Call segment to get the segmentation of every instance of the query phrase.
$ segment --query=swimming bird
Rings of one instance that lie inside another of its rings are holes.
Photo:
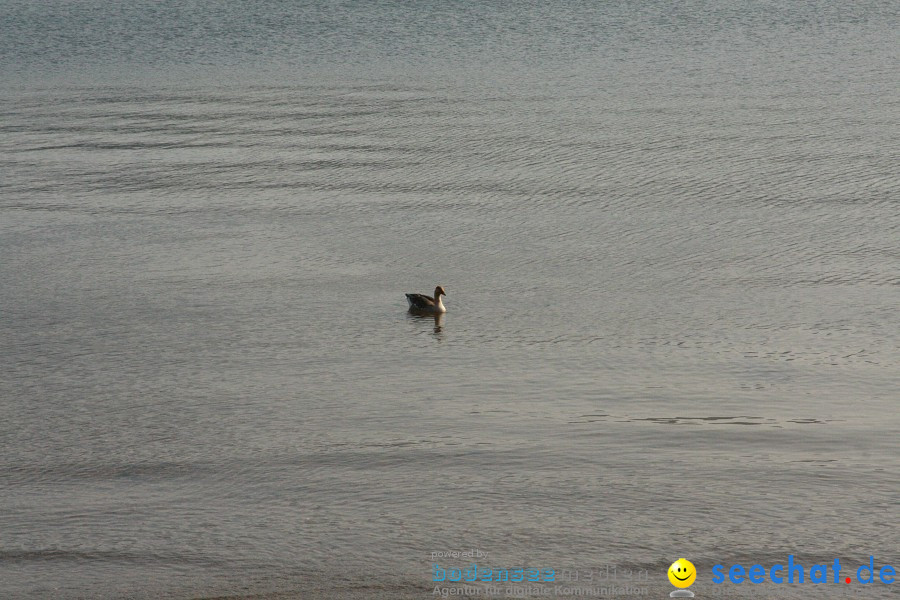
[[[442,286],[437,286],[434,291],[434,297],[430,297],[422,294],[408,293],[406,296],[409,303],[409,311],[433,313],[445,313],[446,309],[441,300],[441,296],[447,296]]]

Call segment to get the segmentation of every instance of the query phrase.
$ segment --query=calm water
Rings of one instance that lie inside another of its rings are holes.
[[[649,599],[669,594],[664,569],[682,555],[701,569],[695,591],[702,597],[753,597],[759,589],[709,583],[712,564],[804,562],[900,564],[897,524],[900,519],[900,324],[900,76],[900,10],[895,2],[490,2],[125,2],[0,0],[0,595],[4,598],[187,598],[284,592],[304,598],[431,598],[431,552],[475,548],[488,552],[485,565],[649,570]],[[763,586],[767,597],[897,597],[896,586]],[[427,292],[444,284],[449,312],[441,321],[406,315],[403,292]]]

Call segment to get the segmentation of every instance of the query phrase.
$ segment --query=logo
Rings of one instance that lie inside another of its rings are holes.
[[[697,574],[695,566],[685,558],[678,558],[669,568],[667,573],[670,582],[677,588],[687,588],[695,581]],[[694,595],[690,590],[682,589],[671,592],[670,597],[693,597]]]

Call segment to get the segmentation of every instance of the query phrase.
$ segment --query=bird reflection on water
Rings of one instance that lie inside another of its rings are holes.
[[[416,321],[424,323],[433,322],[433,332],[438,338],[442,333],[445,317],[445,313],[427,313],[410,310],[407,314],[407,318]]]

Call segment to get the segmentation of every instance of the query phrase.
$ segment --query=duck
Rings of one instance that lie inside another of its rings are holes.
[[[445,313],[446,309],[441,300],[441,296],[446,296],[446,293],[442,286],[438,285],[434,291],[434,296],[430,297],[422,294],[412,293],[407,293],[406,297],[409,303],[409,311],[431,313]]]

